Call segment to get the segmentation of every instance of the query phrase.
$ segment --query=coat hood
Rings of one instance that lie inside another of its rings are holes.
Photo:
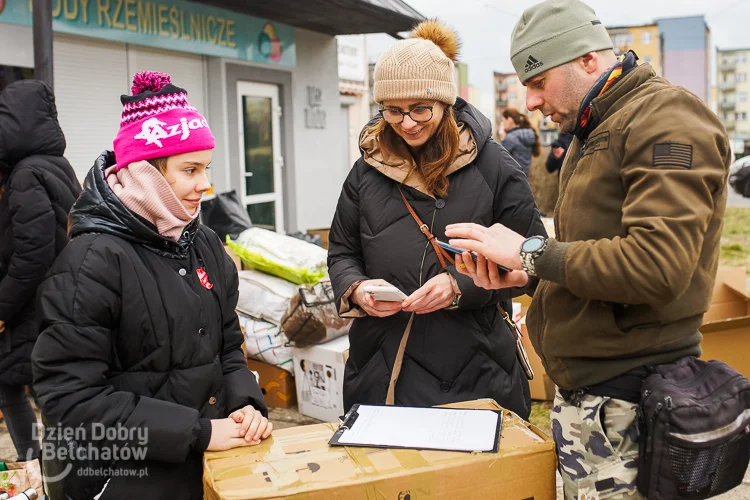
[[[448,170],[447,176],[471,163],[481,152],[487,142],[491,140],[492,132],[491,121],[472,105],[459,97],[453,107],[460,133],[459,153],[453,164]],[[383,118],[378,116],[367,124],[360,135],[360,149],[365,161],[385,175],[400,183],[407,185],[429,196],[433,197],[423,185],[421,179],[414,175],[407,176],[413,167],[413,159],[396,157],[395,155],[386,155],[379,146],[379,142],[374,134],[369,134],[367,129]]]
[[[128,209],[109,187],[103,171],[116,163],[114,153],[106,150],[98,158],[85,178],[83,192],[72,208],[70,215],[70,238],[87,233],[99,233],[112,235],[143,246],[163,256],[174,258],[185,258],[200,224],[198,218],[189,224],[178,242],[160,235],[155,226]]]
[[[37,80],[22,80],[8,85],[0,94],[0,160],[12,167],[25,157],[37,155],[63,156],[66,146],[65,138],[58,121],[54,95],[46,84]]]
[[[507,136],[513,135],[515,139],[519,141],[524,145],[528,147],[532,147],[536,141],[536,136],[534,132],[531,128],[525,128],[517,127],[507,132]]]

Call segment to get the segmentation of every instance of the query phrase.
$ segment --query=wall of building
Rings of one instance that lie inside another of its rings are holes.
[[[297,33],[297,65],[293,74],[295,116],[299,115],[294,124],[294,146],[295,166],[297,229],[301,230],[330,227],[339,195],[347,173],[349,160],[346,155],[346,148],[340,143],[346,140],[347,135],[341,114],[336,41],[334,37],[299,29]],[[305,110],[311,107],[306,99],[309,85],[321,89],[320,110],[326,114],[325,129],[308,128],[305,119]]]
[[[647,62],[653,67],[657,74],[661,74],[661,56],[659,30],[657,25],[644,25],[642,26],[636,26],[608,29],[614,44],[616,53],[620,54],[629,50],[634,50],[639,57],[640,62]]]
[[[746,141],[750,146],[750,48],[740,50],[733,50],[717,51],[717,79],[716,83],[717,93],[717,114],[726,128],[735,151],[740,153],[744,150]]]
[[[703,16],[695,17],[671,18],[657,20],[658,29],[664,39],[663,76],[672,83],[686,88],[708,103],[710,99],[709,58],[707,57],[708,45],[707,27]]]

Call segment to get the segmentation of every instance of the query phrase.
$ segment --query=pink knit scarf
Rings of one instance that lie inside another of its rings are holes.
[[[163,236],[178,241],[184,228],[199,215],[199,209],[192,217],[181,203],[164,177],[157,168],[146,161],[137,161],[117,171],[115,166],[108,168],[104,173],[107,183],[115,194],[128,209],[155,225],[159,234]]]

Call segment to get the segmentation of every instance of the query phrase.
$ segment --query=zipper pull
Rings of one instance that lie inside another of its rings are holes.
[[[668,411],[672,409],[673,407],[673,402],[671,396],[666,396],[665,399],[665,404],[666,408]]]

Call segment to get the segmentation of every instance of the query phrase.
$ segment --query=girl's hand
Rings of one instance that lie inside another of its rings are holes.
[[[258,411],[249,405],[230,414],[230,417],[235,423],[240,424],[240,435],[247,442],[251,444],[259,444],[261,440],[269,437],[273,430],[273,425]]]

